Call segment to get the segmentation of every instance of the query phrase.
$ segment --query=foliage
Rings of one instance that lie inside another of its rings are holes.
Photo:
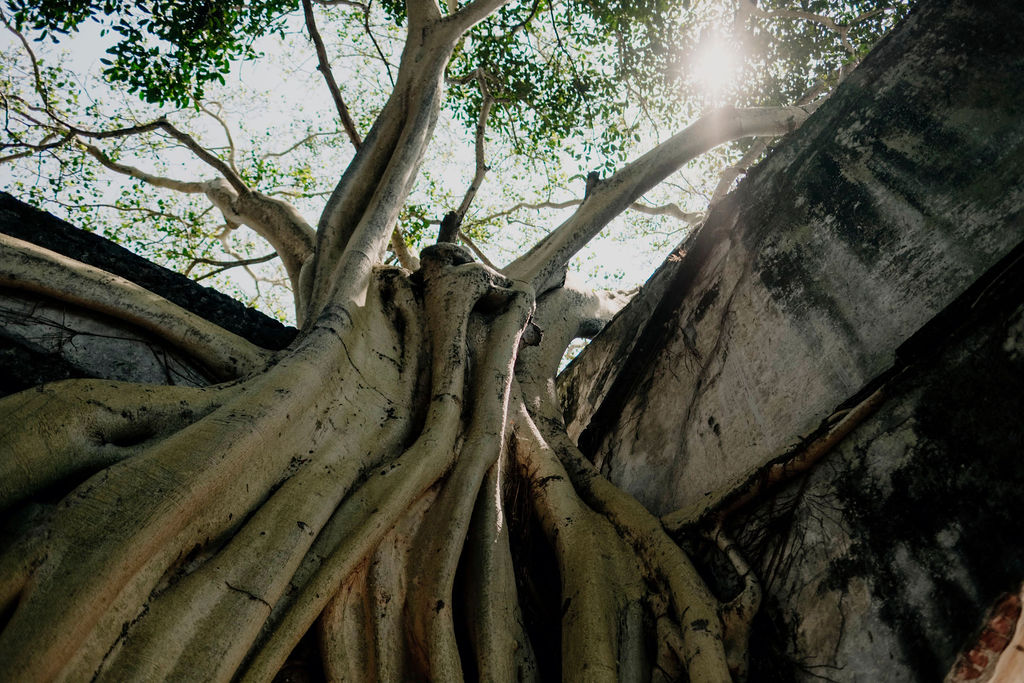
[[[449,66],[445,110],[436,147],[398,221],[407,242],[416,249],[430,242],[441,216],[458,206],[471,172],[469,145],[485,100],[493,103],[485,132],[487,179],[464,219],[464,232],[490,251],[511,258],[523,240],[522,231],[539,234],[561,221],[564,212],[537,206],[563,203],[582,194],[586,174],[594,169],[604,176],[675,132],[710,106],[788,104],[836,81],[842,67],[855,61],[907,10],[907,0],[769,0],[754,11],[742,0],[734,6],[684,0],[579,0],[572,2],[521,0],[508,3],[465,35]],[[43,1],[7,0],[8,14],[28,38],[61,42],[91,21],[101,25],[107,45],[103,72],[108,85],[100,88],[38,42],[39,68],[51,106],[66,120],[96,130],[132,125],[165,115],[223,160],[230,156],[241,178],[254,189],[287,199],[311,219],[353,152],[338,126],[323,115],[333,109],[310,59],[294,56],[311,53],[295,2],[264,0],[249,3],[106,0]],[[267,250],[244,229],[232,231],[202,197],[176,195],[114,177],[78,146],[67,144],[14,160],[10,187],[20,195],[127,244],[153,259],[202,278],[218,268],[201,262],[261,255]],[[404,2],[388,0],[379,4],[344,3],[316,8],[342,92],[361,131],[366,134],[391,88],[403,38]],[[32,73],[12,50],[0,69],[11,147],[57,141],[63,131],[32,114]],[[648,205],[678,204],[685,212],[702,212],[722,166],[738,162],[745,148],[741,143],[701,160],[646,196]],[[150,135],[114,140],[103,148],[113,158],[172,176],[210,177],[210,169],[197,163],[166,135]],[[677,242],[690,225],[664,216],[633,215],[616,237],[660,249]],[[742,58],[714,98],[699,75],[699,52],[716,39]],[[245,79],[246,63],[261,56],[259,79]],[[266,264],[251,267],[269,282],[283,278]],[[251,303],[267,297],[265,288],[244,298]],[[238,288],[222,275],[217,286]]]
[[[225,83],[224,76],[233,61],[258,57],[251,41],[279,27],[282,15],[294,8],[290,0],[262,0],[240,3],[211,0],[65,0],[41,2],[30,0],[8,0],[16,24],[21,29],[30,28],[42,38],[50,38],[55,42],[77,29],[88,19],[96,21],[120,38],[108,51],[105,73],[112,81],[125,84],[147,102],[162,104],[170,102],[182,107],[203,98],[206,84],[213,82]]]

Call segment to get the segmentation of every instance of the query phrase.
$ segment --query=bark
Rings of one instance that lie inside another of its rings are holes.
[[[766,476],[734,477],[764,464],[838,393],[879,369],[897,344],[997,261],[1018,237],[1021,131],[1017,100],[1002,87],[1021,59],[991,34],[1018,14],[1008,1],[984,11],[955,2],[926,5],[790,142],[714,211],[703,230],[570,372],[567,424],[554,380],[559,358],[573,337],[596,334],[621,307],[622,299],[579,291],[561,277],[568,258],[610,219],[666,174],[715,141],[792,129],[808,110],[718,112],[596,187],[570,221],[502,273],[450,242],[424,249],[416,272],[378,265],[437,118],[444,67],[462,32],[502,3],[477,0],[443,17],[433,2],[409,0],[410,34],[393,94],[328,203],[299,279],[305,315],[300,335],[276,353],[265,352],[119,278],[9,238],[2,282],[26,296],[61,300],[123,319],[210,368],[219,382],[206,387],[149,386],[77,378],[0,398],[0,501],[5,518],[0,547],[0,680],[270,680],[312,640],[321,672],[332,680],[515,679],[729,681],[744,678],[764,575],[725,514],[802,464],[800,453],[833,449],[849,431],[827,429],[804,450],[771,463]],[[731,392],[757,415],[773,403],[727,382],[742,375],[730,350],[765,339],[769,356],[738,366],[758,374],[767,397],[798,384],[808,402],[772,414],[768,438],[748,440],[741,408],[722,400],[707,423],[706,402]],[[645,437],[685,447],[725,424],[713,471],[688,450],[686,461],[654,469],[642,461]],[[882,296],[865,286],[867,302],[816,298],[807,292],[830,271],[847,290],[854,274],[902,295],[928,284],[920,298]],[[684,426],[685,432],[634,432],[653,416],[637,407],[653,395],[671,396],[651,375],[677,377],[690,404],[659,410],[658,420]],[[954,163],[927,165],[933,125],[966,146]],[[864,341],[840,361],[810,352],[832,339]],[[1015,280],[1014,258],[971,297]],[[934,95],[953,84],[974,95],[937,108]],[[700,504],[695,514],[661,518],[668,505]],[[968,72],[950,45],[972,39]],[[246,201],[245,188],[218,186],[230,204]],[[639,466],[632,480],[615,467],[631,453]],[[617,328],[643,329],[631,350]],[[955,170],[960,192],[934,181]],[[974,135],[962,121],[981,112]],[[730,493],[702,498],[704,485]],[[807,370],[790,377],[772,365]],[[620,436],[628,419],[637,441]],[[972,250],[949,247],[967,236]]]

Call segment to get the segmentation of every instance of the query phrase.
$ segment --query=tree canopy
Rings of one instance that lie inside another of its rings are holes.
[[[213,158],[232,167],[248,186],[287,201],[307,216],[313,215],[379,113],[394,82],[406,18],[404,2],[311,2],[304,8],[285,2],[29,2],[9,1],[6,22],[26,40],[5,52],[4,99],[7,115],[5,154],[10,180],[33,200],[196,277],[209,277],[239,262],[255,273],[274,253],[199,196],[154,190],[153,176],[205,178]],[[908,2],[685,2],[549,2],[509,2],[466,32],[447,66],[440,145],[434,149],[398,219],[401,239],[413,248],[428,244],[446,213],[457,212],[463,237],[498,261],[513,258],[525,227],[527,239],[538,239],[565,210],[579,204],[590,172],[605,177],[714,107],[786,105],[818,101],[887,29],[907,11]],[[743,140],[692,161],[690,168],[636,202],[625,232],[649,250],[673,246],[767,146]],[[84,30],[107,51],[100,59],[105,84],[97,84],[50,45]],[[210,154],[205,158],[163,129],[138,129],[162,115]],[[282,275],[263,269],[259,277],[280,282]],[[219,284],[242,296],[236,284],[221,277]],[[251,84],[255,79],[273,83],[262,91]],[[301,79],[302,89],[284,85]]]

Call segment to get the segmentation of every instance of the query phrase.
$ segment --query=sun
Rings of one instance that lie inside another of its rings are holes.
[[[723,100],[736,81],[742,64],[742,58],[739,46],[716,31],[706,31],[699,42],[690,64],[690,74],[692,81],[703,95],[714,105],[724,104]]]

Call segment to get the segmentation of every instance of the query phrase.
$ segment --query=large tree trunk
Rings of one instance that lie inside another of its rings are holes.
[[[195,387],[70,378],[0,400],[0,508],[5,512],[0,562],[0,678],[10,680],[272,679],[304,638],[330,680],[416,679],[727,680],[745,676],[748,632],[761,592],[757,574],[728,536],[746,528],[733,514],[769,480],[784,481],[859,424],[861,444],[896,431],[867,423],[929,405],[928,379],[958,361],[952,350],[903,385],[911,361],[888,373],[894,350],[1020,241],[1021,140],[1019,76],[1022,56],[1008,35],[1019,35],[1020,14],[1010,1],[981,8],[939,2],[918,11],[807,125],[710,217],[707,226],[563,381],[568,431],[556,396],[554,373],[567,340],[607,319],[609,303],[557,285],[559,260],[587,239],[590,219],[631,200],[627,182],[652,182],[663,154],[646,156],[575,220],[504,274],[477,263],[460,247],[443,243],[424,251],[418,272],[373,267],[428,139],[440,97],[440,76],[460,23],[418,15],[395,96],[339,186],[321,222],[315,258],[301,267],[302,332],[279,352],[259,347],[135,286],[119,278],[10,237],[2,238],[3,284],[27,302],[55,297],[126,320],[144,341],[155,335],[192,363]],[[948,348],[1002,350],[1018,370],[1020,341],[988,343],[980,327]],[[852,395],[856,403],[792,454],[785,449]],[[780,602],[802,574],[769,583],[769,597]],[[830,590],[864,599],[849,570]],[[747,542],[763,576],[772,555]],[[836,653],[860,647],[841,630]],[[810,615],[817,605],[793,602],[793,612]],[[864,548],[884,546],[884,538],[870,536]],[[862,492],[846,489],[852,511]],[[850,458],[852,472],[875,467]],[[756,469],[781,454],[777,468]]]

